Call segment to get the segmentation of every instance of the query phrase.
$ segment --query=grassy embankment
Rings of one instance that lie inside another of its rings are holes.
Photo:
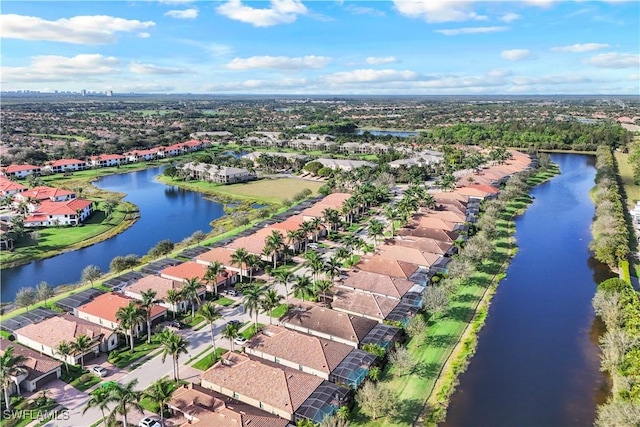
[[[452,298],[448,311],[439,318],[431,319],[423,333],[410,340],[407,345],[415,366],[411,374],[399,375],[391,368],[387,367],[383,373],[382,380],[399,398],[398,415],[391,419],[385,417],[373,421],[355,407],[353,425],[370,427],[403,426],[418,424],[433,425],[444,418],[449,398],[457,382],[458,375],[464,371],[476,348],[477,334],[484,323],[491,298],[499,282],[503,277],[508,262],[515,254],[515,243],[513,239],[514,225],[514,218],[525,210],[531,200],[528,196],[509,202],[497,225],[501,236],[494,241],[495,249],[493,256],[484,262],[482,266],[467,282],[463,284]],[[536,185],[556,175],[554,171],[537,174],[529,183]]]
[[[617,170],[619,178],[619,182],[622,184],[624,192],[623,195],[628,209],[632,209],[635,205],[636,202],[640,200],[640,185],[636,184],[632,167],[628,160],[629,154],[618,152],[614,152],[615,159],[617,164]],[[640,277],[640,262],[631,262],[628,267],[625,265],[621,265],[621,270],[627,269],[634,277]],[[635,250],[639,249],[631,241],[631,249]]]

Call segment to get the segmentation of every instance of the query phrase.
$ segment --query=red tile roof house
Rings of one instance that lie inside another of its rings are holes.
[[[266,238],[271,234],[272,230],[267,228],[263,228],[250,235],[236,239],[225,246],[227,248],[234,250],[241,248],[244,248],[249,253],[262,257],[266,260],[270,260],[272,258],[263,256],[263,250],[265,246]]]
[[[156,291],[156,299],[160,301],[158,304],[175,313],[187,311],[188,301],[182,301],[177,304],[172,304],[166,301],[168,289],[181,290],[185,282],[168,279],[153,275],[149,275],[140,279],[123,289],[124,295],[137,300],[142,300],[142,293],[151,290]]]
[[[290,421],[294,421],[294,414],[311,394],[322,384],[324,379],[287,368],[276,367],[237,353],[228,352],[212,367],[200,375],[201,386],[281,417]]]
[[[8,178],[12,178],[12,177],[20,179],[26,178],[28,175],[32,174],[39,175],[41,172],[41,167],[27,164],[22,165],[10,165],[6,167],[0,168],[0,173]]]
[[[440,255],[428,252],[421,251],[420,249],[383,244],[383,245],[378,246],[378,251],[377,255],[383,258],[417,265],[422,267],[427,268],[438,262],[441,257]]]
[[[262,332],[257,334],[244,345],[245,353],[328,380],[332,371],[345,359],[354,348],[350,345],[328,340],[281,327],[271,325],[264,328]]]
[[[410,228],[406,227],[398,230],[397,234],[401,237],[408,236],[412,237],[429,238],[435,239],[440,241],[452,243],[459,239],[460,235],[456,232],[453,232],[440,229],[426,227],[422,227]]]
[[[327,196],[310,207],[302,211],[301,214],[306,222],[317,217],[322,218],[324,217],[323,213],[325,209],[335,209],[339,211],[346,200],[352,197],[352,194],[346,193],[332,193]],[[324,225],[328,227],[329,223]]]
[[[133,163],[141,161],[146,161],[153,160],[157,158],[158,148],[151,148],[153,149],[141,150],[134,150],[123,153],[126,157],[128,162],[132,162]]]
[[[57,202],[46,200],[39,204],[35,210],[31,212],[29,216],[24,219],[24,227],[31,227],[67,225],[78,225],[90,217],[93,212],[93,201],[82,199],[74,199],[69,201]]]
[[[429,252],[443,256],[449,256],[454,254],[457,252],[457,248],[451,243],[431,238],[427,238],[410,236],[397,236],[394,240],[389,239],[385,241],[385,245],[392,245],[410,248],[415,248],[425,252]]]
[[[337,311],[356,316],[361,316],[382,323],[393,310],[400,302],[399,300],[373,294],[351,290],[339,287],[334,287],[333,292],[333,300],[331,304],[331,308]]]
[[[379,255],[361,257],[360,262],[355,266],[357,269],[398,278],[409,280],[419,269],[418,265],[407,262],[384,258]]]
[[[240,266],[236,264],[232,264],[231,257],[236,251],[226,247],[217,247],[199,255],[193,259],[197,262],[207,266],[217,262],[223,265],[228,272],[240,273]],[[249,273],[244,264],[242,270],[243,274],[249,274]]]
[[[80,171],[88,168],[88,165],[86,161],[75,159],[60,159],[47,163],[44,168],[53,173],[62,173],[70,171]]]
[[[124,295],[112,292],[103,294],[98,296],[88,303],[78,307],[74,310],[74,314],[79,318],[112,330],[118,329],[120,324],[116,317],[119,309],[128,306],[134,299],[124,296]],[[150,319],[152,326],[162,321],[166,318],[167,312],[166,308],[156,304],[151,309]],[[134,329],[135,333],[139,333],[146,329],[146,321],[141,321]]]
[[[457,189],[458,193],[471,197],[469,198],[488,199],[496,198],[499,192],[499,190],[493,186],[480,184],[474,185],[468,185]]]
[[[38,186],[16,195],[14,199],[19,202],[21,201],[25,201],[30,198],[42,201],[47,200],[57,202],[72,200],[76,198],[75,192],[63,189],[45,186]]]
[[[12,376],[13,382],[10,387],[9,394],[17,393],[19,394],[24,390],[30,392],[34,392],[51,381],[61,377],[61,362],[43,355],[38,352],[23,346],[15,342],[0,338],[0,355],[3,355],[9,346],[14,347],[14,355],[22,355],[28,359],[20,365],[20,369],[15,376]]]
[[[234,273],[221,274],[217,276],[215,286],[214,284],[205,282],[204,277],[209,266],[202,263],[192,261],[188,261],[177,265],[168,267],[160,271],[160,277],[178,281],[183,283],[187,280],[194,278],[198,278],[203,285],[207,284],[205,289],[203,286],[202,295],[205,291],[214,292],[221,286],[231,283],[235,283],[237,280],[237,275]]]
[[[382,274],[373,273],[361,270],[353,270],[336,283],[339,287],[370,294],[387,297],[394,299],[399,300],[416,285],[409,280],[392,277]]]
[[[195,425],[199,427],[285,427],[289,426],[289,420],[274,415],[207,389],[193,383],[189,383],[175,391],[168,406],[174,415],[181,414],[185,421],[180,424],[173,424],[182,427]],[[173,419],[178,423],[181,421]]]
[[[67,313],[62,315],[49,318],[37,323],[27,325],[15,331],[16,340],[20,343],[35,350],[60,360],[64,360],[68,363],[76,365],[80,363],[81,354],[70,355],[64,358],[55,350],[62,341],[73,342],[78,336],[87,335],[93,342],[92,346],[84,354],[85,361],[91,357],[97,356],[100,351],[108,352],[118,347],[118,338],[114,331],[79,318]]]
[[[117,166],[123,164],[127,162],[127,158],[125,156],[118,154],[105,154],[97,156],[91,156],[90,161],[91,165],[97,167],[108,167]]]
[[[342,343],[358,348],[360,342],[378,323],[377,321],[358,316],[351,315],[334,310],[322,307],[305,305],[296,307],[290,310],[281,320],[281,325],[293,330],[313,335],[325,339]]]
[[[0,174],[0,195],[5,196],[10,195],[14,195],[28,190],[27,187],[19,183],[12,181],[4,176]]]

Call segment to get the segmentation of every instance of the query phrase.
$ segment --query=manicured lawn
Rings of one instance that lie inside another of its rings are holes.
[[[270,313],[271,317],[278,319],[282,318],[287,312],[288,310],[288,304],[281,304]]]
[[[208,369],[215,364],[215,362],[219,360],[223,354],[225,354],[228,350],[219,346],[216,350],[215,355],[213,351],[211,351],[191,366],[197,369],[204,371]]]
[[[252,323],[249,327],[241,332],[241,335],[247,340],[251,338],[256,334],[258,330],[263,329],[264,325],[260,323],[257,324],[257,330],[255,324]]]
[[[74,366],[69,366],[69,371],[68,373],[64,365],[61,369],[62,374],[60,379],[65,382],[66,382],[82,392],[88,389],[101,382],[101,378],[95,375],[90,373],[85,369],[83,372],[80,367]]]
[[[222,306],[225,307],[232,305],[236,302],[235,301],[229,298],[225,297],[222,297],[218,299],[213,301],[214,304],[217,304]]]
[[[125,347],[112,351],[109,355],[109,362],[120,368],[124,368],[162,346],[157,335],[152,337],[151,343],[147,345],[146,341],[134,345],[134,350],[132,353],[129,348]]]
[[[9,332],[4,330],[0,330],[0,337],[5,338],[3,339],[8,339],[10,338],[12,334]]]
[[[634,207],[636,201],[640,200],[640,185],[635,184],[633,176],[633,171],[631,166],[628,162],[629,154],[617,152],[615,152],[615,157],[618,164],[618,169],[626,194],[627,200],[627,204],[630,209]]]

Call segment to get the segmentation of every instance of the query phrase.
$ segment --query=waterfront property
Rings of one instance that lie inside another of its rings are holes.
[[[4,167],[0,168],[0,174],[8,178],[12,178],[23,179],[31,175],[40,175],[42,169],[40,166],[36,166],[28,164],[23,164],[19,165],[11,165]]]
[[[0,196],[6,196],[13,195],[29,190],[26,186],[11,180],[4,175],[0,175]]]
[[[239,168],[224,166],[220,166],[209,164],[188,162],[179,167],[188,173],[191,178],[208,182],[224,184],[243,182],[255,179],[255,175],[251,173],[245,168]]]
[[[76,159],[61,159],[47,162],[43,169],[51,173],[63,173],[68,172],[81,171],[86,169],[90,166],[85,161]]]
[[[118,347],[118,337],[113,330],[76,317],[70,314],[64,314],[48,318],[37,323],[33,323],[13,331],[18,342],[39,352],[71,364],[79,364],[81,357],[87,360],[98,355],[99,351],[108,352]],[[83,353],[74,354],[66,356],[61,355],[56,349],[63,341],[70,343],[83,334],[91,340],[91,347]]]
[[[0,338],[0,355],[4,354],[8,347],[13,347],[15,356],[23,356],[27,359],[17,367],[16,371],[11,376],[11,383],[8,390],[10,395],[15,393],[20,394],[23,390],[32,393],[44,388],[42,387],[61,376],[61,362],[46,356],[40,353],[15,342]]]
[[[416,285],[409,280],[393,277],[383,274],[374,273],[356,269],[351,271],[337,282],[339,286],[345,288],[391,298],[399,300],[412,290]]]
[[[123,289],[124,295],[131,298],[142,301],[142,292],[155,291],[157,300],[159,305],[175,313],[187,310],[187,301],[180,301],[176,303],[169,302],[167,298],[169,290],[173,290],[180,291],[184,285],[184,282],[165,278],[154,275],[149,275],[137,280]],[[202,294],[205,294],[203,289]]]
[[[120,322],[117,318],[118,310],[126,307],[132,302],[136,300],[114,292],[99,295],[90,302],[79,307],[74,311],[77,317],[107,328],[115,331],[120,328]],[[150,321],[152,326],[161,322],[166,318],[167,309],[157,304],[151,307],[150,314]],[[134,332],[137,334],[146,329],[146,321],[140,321],[134,327]]]
[[[365,161],[354,160],[344,159],[338,159],[320,158],[314,161],[321,163],[325,167],[332,169],[339,169],[345,171],[350,171],[366,166],[374,169],[377,168],[377,164],[371,162]]]
[[[210,283],[205,280],[205,276],[207,271],[208,266],[202,263],[191,261],[182,263],[168,267],[160,271],[160,276],[165,278],[182,282],[195,278],[207,285],[202,289],[211,292],[216,292],[220,286],[236,283],[238,276],[235,272],[223,272],[216,277],[215,283]]]
[[[24,220],[24,227],[35,227],[69,225],[71,226],[78,225],[90,217],[93,212],[93,201],[82,199],[74,199],[66,201],[56,202],[45,200],[36,206]]]

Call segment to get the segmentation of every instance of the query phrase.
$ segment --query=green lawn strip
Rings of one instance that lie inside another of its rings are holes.
[[[635,206],[636,201],[640,200],[640,185],[636,184],[634,179],[632,166],[628,162],[629,153],[614,152],[614,154],[617,162],[618,172],[624,188],[628,208],[631,209]]]
[[[289,307],[288,304],[280,304],[278,307],[273,310],[270,314],[271,317],[278,319],[282,318],[287,312]]]
[[[195,355],[190,357],[185,363],[186,365],[190,364],[199,358],[205,353],[206,353],[212,349],[213,347],[213,345],[208,345],[207,347]]]
[[[212,350],[206,355],[192,365],[196,369],[204,371],[208,369],[215,364],[215,362],[219,360],[223,354],[225,354],[228,350],[222,347],[217,347],[215,354]]]
[[[236,302],[235,301],[229,298],[225,297],[222,297],[218,299],[213,301],[214,304],[217,304],[222,306],[225,307],[232,305]]]
[[[243,337],[248,340],[249,339],[253,337],[257,332],[265,326],[264,324],[259,323],[257,324],[257,328],[256,330],[256,325],[252,323],[252,324],[240,333],[242,337]]]
[[[13,335],[9,332],[4,330],[0,330],[0,337],[1,337],[5,339],[11,339],[9,338]]]
[[[160,408],[158,404],[152,400],[146,397],[141,399],[140,404],[144,409],[155,414],[160,414]],[[174,387],[173,390],[177,389],[184,383],[183,381],[177,382],[172,382]],[[165,417],[170,415],[165,407]]]
[[[125,347],[112,351],[109,355],[109,362],[119,368],[124,368],[144,357],[160,347],[162,343],[158,342],[160,338],[157,335],[152,337],[152,340],[150,344],[144,342],[134,345],[134,352],[130,351],[129,347]]]
[[[85,369],[84,371],[79,367],[70,365],[68,373],[66,367],[62,367],[61,371],[61,375],[60,379],[81,391],[85,391],[90,388],[97,384],[101,382],[101,378],[91,373]]]

